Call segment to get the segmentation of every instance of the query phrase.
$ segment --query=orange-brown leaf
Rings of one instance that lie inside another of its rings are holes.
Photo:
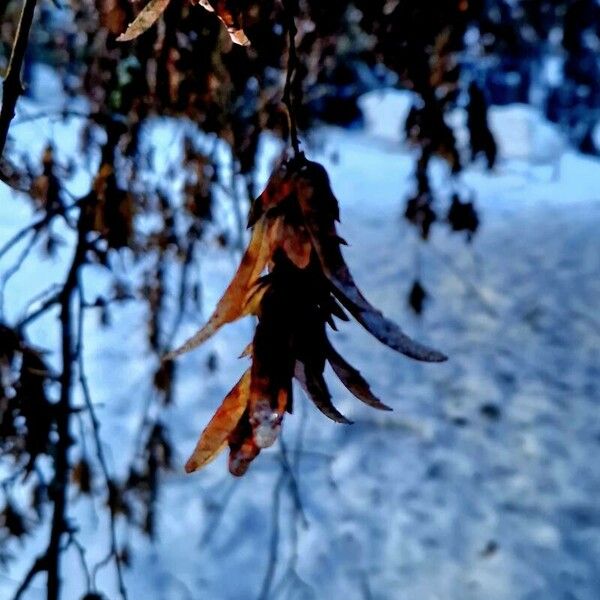
[[[269,258],[268,253],[268,246],[265,242],[264,236],[265,230],[265,222],[262,218],[254,227],[251,240],[234,277],[218,304],[214,312],[205,325],[191,338],[180,347],[167,355],[165,359],[172,359],[196,348],[208,339],[225,324],[230,323],[253,312],[256,308],[252,298],[257,299],[254,295],[250,296],[254,284],[264,269]]]
[[[164,13],[171,0],[151,0],[142,10],[135,19],[128,27],[126,31],[117,38],[117,41],[122,42],[131,41],[147,31],[160,17]]]
[[[286,224],[284,228],[284,233],[281,246],[288,258],[292,262],[300,269],[304,269],[309,265],[312,251],[312,246],[310,238],[304,227],[296,227]]]
[[[210,463],[227,445],[228,437],[236,428],[247,406],[250,390],[250,370],[248,370],[228,394],[203,432],[192,455],[186,464],[185,469],[187,473],[191,473]]]
[[[269,249],[269,255],[273,256],[276,249],[281,248],[288,258],[294,265],[300,269],[304,269],[309,265],[312,251],[312,246],[310,238],[306,229],[303,225],[293,225],[287,222],[284,215],[269,219],[267,234]]]

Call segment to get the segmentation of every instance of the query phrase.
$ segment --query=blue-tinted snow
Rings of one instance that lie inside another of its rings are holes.
[[[492,175],[476,165],[465,172],[460,185],[474,192],[484,224],[471,247],[439,227],[424,247],[401,217],[414,163],[412,152],[400,143],[398,111],[406,110],[406,99],[384,94],[385,110],[372,98],[365,100],[370,128],[360,133],[327,128],[316,133],[321,149],[310,154],[326,164],[343,211],[341,233],[351,244],[345,254],[365,295],[410,333],[448,353],[451,361],[443,365],[418,365],[388,350],[355,325],[334,336],[334,344],[370,380],[375,391],[396,412],[379,414],[354,401],[329,374],[335,402],[356,424],[350,427],[335,425],[302,400],[284,424],[284,440],[298,471],[297,482],[308,526],[294,518],[294,495],[286,488],[282,494],[277,568],[270,598],[300,599],[455,600],[597,600],[600,594],[600,410],[600,162],[573,153],[533,109],[517,106],[494,110],[491,121],[500,138],[501,161]],[[158,540],[153,544],[136,531],[119,530],[120,539],[131,545],[134,563],[125,576],[133,600],[257,599],[268,564],[273,524],[273,497],[281,472],[278,449],[265,451],[241,481],[228,476],[224,457],[194,476],[183,475],[183,465],[204,425],[246,365],[236,358],[253,335],[250,320],[226,328],[206,346],[181,359],[176,403],[164,413],[177,453],[178,472],[165,475],[159,505]],[[146,316],[134,302],[112,310],[112,329],[101,329],[94,314],[87,317],[85,359],[111,468],[120,475],[133,452],[141,412],[152,391],[151,375],[156,365],[145,344]],[[54,261],[42,260],[37,251],[7,287],[6,314],[15,319],[27,298],[62,276],[71,251],[67,245]],[[38,154],[46,138],[55,134],[62,155],[76,157],[77,119],[63,125],[44,120],[14,127],[15,147]],[[236,266],[236,256],[208,245],[201,263],[206,313],[213,307]],[[102,560],[107,550],[106,514],[83,498],[72,501],[91,563]],[[19,558],[8,573],[0,573],[0,596],[4,599],[46,541],[44,528],[13,549]],[[28,203],[1,187],[0,244],[31,217]],[[434,297],[421,321],[411,316],[405,302],[414,275],[418,251],[423,279]],[[76,554],[65,555],[65,600],[77,600],[84,589]],[[55,314],[29,331],[34,342],[56,348]],[[91,296],[109,283],[103,271],[89,266],[84,277]],[[111,600],[117,597],[113,570],[109,566],[98,574],[98,586]],[[442,202],[451,192],[445,165],[435,164],[435,184]],[[261,179],[265,181],[277,144],[265,137]],[[207,313],[185,321],[179,340],[199,326]],[[209,352],[218,353],[220,369],[212,375],[205,366]],[[42,575],[26,598],[44,598]],[[36,110],[35,102],[24,101],[20,110]],[[231,210],[222,208],[223,219],[231,223]],[[119,268],[133,268],[126,255]],[[86,186],[84,175],[74,185]],[[297,534],[297,560],[292,552]],[[1,261],[4,269],[14,254]]]

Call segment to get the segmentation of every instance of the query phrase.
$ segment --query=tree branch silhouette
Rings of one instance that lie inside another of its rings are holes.
[[[0,114],[0,159],[3,155],[11,122],[14,118],[17,101],[24,91],[21,74],[29,40],[29,36],[34,17],[37,0],[24,0],[23,7],[17,31],[6,76],[3,85],[3,99]]]

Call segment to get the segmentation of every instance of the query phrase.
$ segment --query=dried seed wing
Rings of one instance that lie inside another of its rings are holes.
[[[262,300],[269,287],[268,285],[262,285],[252,289],[247,297],[244,305],[242,314],[243,316],[252,315],[258,315],[260,310]]]
[[[177,349],[166,355],[165,360],[171,360],[188,352],[198,347],[213,335],[221,327],[251,313],[247,311],[255,309],[253,304],[248,296],[251,288],[264,269],[268,260],[268,248],[264,238],[265,228],[265,223],[263,218],[255,225],[250,243],[234,277],[217,306],[214,312],[205,325],[196,334]]]
[[[333,293],[342,304],[366,330],[387,346],[411,358],[426,362],[442,362],[448,359],[445,355],[413,340],[404,333],[399,326],[387,318],[367,301],[355,283],[341,252],[334,220],[319,214],[318,208],[315,208],[315,187],[299,178],[297,188],[299,201],[312,242],[320,262],[324,274],[331,283]],[[330,195],[332,191],[328,188],[322,192]]]
[[[128,27],[126,31],[117,38],[117,41],[122,42],[131,41],[139,36],[149,29],[160,17],[169,5],[170,0],[151,0],[142,10],[135,19]]]
[[[330,394],[322,374],[317,374],[308,370],[304,364],[297,360],[294,375],[297,380],[305,392],[320,411],[326,416],[337,423],[346,424],[351,424],[353,423],[336,409],[332,402]]]
[[[309,265],[312,253],[312,244],[306,228],[293,227],[286,224],[284,228],[284,234],[281,246],[283,250],[291,262],[299,269],[305,269]]]
[[[343,384],[355,397],[369,406],[379,410],[392,411],[393,409],[380,401],[372,392],[368,383],[357,369],[353,368],[328,342],[327,347],[327,358],[333,370]]]
[[[333,286],[334,293],[338,299],[364,328],[381,342],[392,349],[418,361],[427,362],[443,362],[448,359],[443,353],[417,342],[404,333],[398,325],[386,317],[366,300],[354,282],[347,269],[345,271],[349,277],[343,278],[329,270],[324,269]]]
[[[185,467],[187,473],[194,472],[211,462],[227,445],[228,438],[237,426],[247,406],[250,390],[250,370],[248,370],[229,393],[201,435],[196,447]]]

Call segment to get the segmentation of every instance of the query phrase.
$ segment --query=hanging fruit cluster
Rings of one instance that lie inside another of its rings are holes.
[[[339,248],[345,241],[337,235],[336,223],[339,219],[339,207],[330,185],[327,173],[321,165],[308,161],[301,153],[281,164],[272,176],[265,190],[254,203],[250,217],[252,236],[237,272],[206,325],[182,347],[169,355],[171,359],[197,347],[224,325],[247,315],[255,315],[258,320],[253,342],[243,354],[251,358],[252,365],[230,392],[201,436],[197,446],[185,468],[190,473],[204,466],[228,445],[230,449],[229,469],[233,475],[241,476],[263,448],[271,446],[277,439],[285,413],[291,413],[293,408],[292,382],[295,378],[320,411],[337,423],[351,423],[334,407],[323,373],[327,362],[352,394],[368,405],[381,410],[391,410],[374,396],[361,374],[341,357],[328,339],[326,328],[337,329],[334,317],[347,322],[351,316],[381,342],[393,349],[414,359],[429,362],[444,362],[445,356],[412,340],[368,302],[356,285]]]

